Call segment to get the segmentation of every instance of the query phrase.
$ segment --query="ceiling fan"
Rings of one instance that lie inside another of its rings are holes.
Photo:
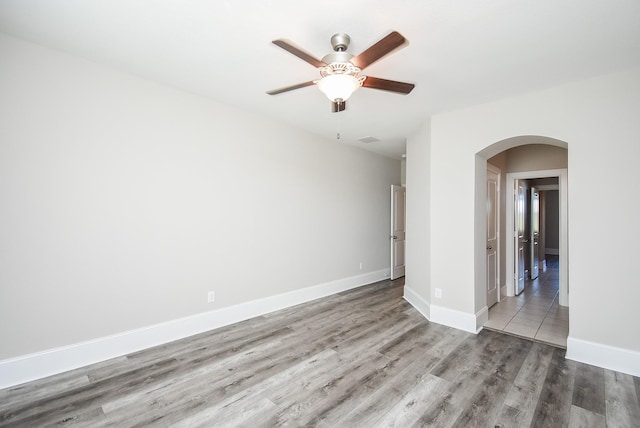
[[[343,33],[334,34],[331,38],[331,43],[334,52],[329,53],[320,60],[285,39],[275,39],[272,43],[305,61],[318,69],[322,78],[315,80],[269,91],[266,94],[273,95],[309,86],[316,85],[332,102],[332,112],[339,112],[345,110],[347,100],[355,90],[361,87],[383,90],[403,94],[409,94],[415,86],[414,84],[361,75],[359,73],[367,67],[393,51],[406,44],[407,40],[399,32],[394,31],[389,34],[356,56],[347,52],[351,37]]]

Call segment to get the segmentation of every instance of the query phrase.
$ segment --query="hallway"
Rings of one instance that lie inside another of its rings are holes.
[[[484,327],[493,330],[500,331],[541,342],[565,348],[568,334],[569,314],[569,308],[559,306],[558,301],[559,277],[559,266],[557,256],[548,257],[547,269],[539,275],[538,279],[527,281],[525,289],[519,296],[503,297],[501,301],[489,309],[489,319]]]

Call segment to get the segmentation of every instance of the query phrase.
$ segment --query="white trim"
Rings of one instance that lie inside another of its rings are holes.
[[[569,337],[567,339],[567,347],[566,358],[572,360],[632,375],[637,377],[640,376],[640,352],[611,346]]]
[[[16,385],[128,354],[245,320],[268,313],[389,278],[389,269],[376,271],[337,280],[228,307],[117,334],[0,361],[0,389]]]
[[[502,301],[502,298],[507,297],[507,288],[506,284],[502,284],[500,289],[501,293],[500,295]]]
[[[430,312],[431,316],[430,321],[472,333],[476,333],[479,331],[477,327],[477,319],[475,315],[468,313],[443,307],[434,305],[430,305]]]
[[[488,322],[488,310],[489,310],[487,306],[486,306],[481,309],[481,310],[477,312],[475,316],[476,320],[476,333],[481,331],[482,330],[485,323]]]
[[[528,179],[550,177],[558,177],[559,195],[559,273],[559,304],[563,306],[569,306],[568,252],[568,174],[567,169],[545,170],[507,173],[506,180],[506,193],[505,228],[506,236],[505,240],[506,282],[508,296],[515,296],[514,271],[514,240],[513,236],[514,224],[514,182],[518,179]]]
[[[423,299],[420,295],[405,284],[403,298],[424,316],[428,321],[431,318],[430,313],[430,304],[427,300]]]
[[[559,190],[559,184],[548,184],[544,185],[537,185],[534,187],[538,188],[539,191],[544,191]]]
[[[501,253],[502,249],[500,244],[502,239],[501,226],[502,219],[500,213],[501,197],[502,188],[501,183],[502,177],[502,173],[501,169],[487,162],[487,170],[490,171],[498,176],[497,187],[497,200],[498,209],[496,210],[496,214],[498,227],[496,233],[497,237],[496,244],[497,270],[496,274],[497,278],[496,278],[498,286],[497,295],[497,302],[500,302],[503,295],[500,285],[503,279],[501,276]],[[487,291],[488,285],[485,281],[484,288]]]
[[[478,333],[484,327],[482,327],[488,320],[488,306],[484,307],[474,315],[459,311],[431,304],[409,287],[405,285],[403,298],[409,303],[429,321],[466,331],[474,333]]]

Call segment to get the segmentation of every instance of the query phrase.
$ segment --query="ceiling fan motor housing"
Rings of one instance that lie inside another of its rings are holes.
[[[326,55],[322,58],[322,62],[327,64],[340,63],[349,63],[353,56],[352,54],[345,52],[348,48],[350,41],[350,37],[345,33],[335,33],[331,38],[331,44],[334,52],[330,53]]]
[[[349,63],[354,56],[349,53],[341,51],[337,51],[328,54],[323,57],[322,60],[325,64],[342,63]]]
[[[335,33],[331,38],[331,44],[334,51],[339,52],[347,50],[350,43],[350,36],[345,33]]]

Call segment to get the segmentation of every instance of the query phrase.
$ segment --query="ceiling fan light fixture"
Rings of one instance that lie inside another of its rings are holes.
[[[345,101],[362,85],[359,79],[352,75],[346,74],[333,74],[325,76],[317,82],[318,88],[326,95],[329,100],[334,102]]]
[[[322,79],[310,81],[266,92],[270,95],[275,95],[316,84],[332,103],[332,112],[339,112],[345,110],[345,101],[361,86],[371,89],[375,89],[404,94],[410,93],[415,86],[414,84],[366,76],[360,76],[360,72],[365,68],[406,44],[406,39],[395,30],[356,56],[347,51],[351,37],[343,33],[334,34],[330,41],[334,51],[324,56],[321,61],[307,52],[284,39],[273,40],[273,44],[285,50],[317,68]]]

